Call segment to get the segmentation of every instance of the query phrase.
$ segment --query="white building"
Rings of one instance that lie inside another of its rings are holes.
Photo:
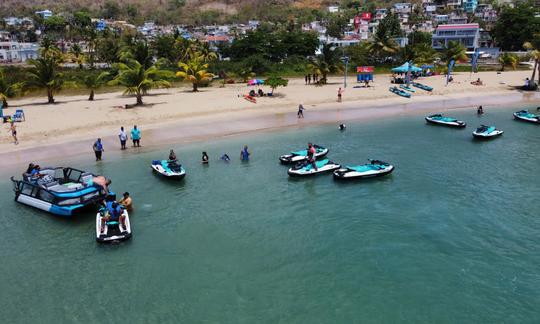
[[[39,47],[38,43],[25,43],[13,42],[9,41],[7,42],[0,42],[0,63],[16,63],[25,62],[29,59],[34,59],[38,58],[39,54]]]
[[[36,11],[35,13],[36,15],[40,15],[42,18],[46,19],[52,16],[53,15],[52,11],[48,10],[43,10],[41,11]]]
[[[394,12],[399,13],[397,14],[409,13],[412,11],[413,5],[410,3],[397,3],[393,5],[393,8]]]
[[[336,13],[339,12],[339,6],[328,6],[328,12],[332,13]]]

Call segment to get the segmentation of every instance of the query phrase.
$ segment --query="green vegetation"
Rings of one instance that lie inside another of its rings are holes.
[[[514,8],[507,6],[503,7],[499,15],[497,22],[493,28],[492,35],[502,49],[508,51],[514,51],[521,50],[524,43],[530,40],[530,36],[540,33],[540,17],[537,16],[538,11],[536,6],[531,2],[517,2]]]
[[[184,62],[180,61],[178,64],[180,71],[176,72],[176,76],[184,80],[187,80],[192,83],[193,88],[193,92],[198,92],[198,87],[211,81],[213,77],[213,74],[208,72],[208,59],[202,53],[198,52],[193,52],[188,55],[188,59]]]
[[[268,86],[272,89],[271,93],[273,94],[276,88],[281,87],[279,86],[286,87],[288,84],[288,80],[281,77],[282,76],[276,75],[272,75],[264,81],[264,84]]]
[[[114,85],[119,85],[125,87],[124,95],[135,95],[137,105],[143,105],[143,96],[147,94],[149,90],[157,88],[167,88],[171,86],[170,82],[166,79],[172,79],[172,73],[169,71],[160,69],[160,61],[147,68],[140,62],[131,58],[126,58],[124,62],[115,64],[115,68],[118,70],[118,74],[114,78],[109,84]]]
[[[498,59],[501,64],[501,71],[504,71],[505,67],[508,66],[512,67],[513,70],[515,70],[519,62],[519,58],[516,54],[508,53],[502,53],[504,54],[500,55]]]

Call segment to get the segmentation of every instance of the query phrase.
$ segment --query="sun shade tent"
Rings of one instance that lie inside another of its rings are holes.
[[[398,67],[394,68],[392,68],[392,72],[397,73],[407,73],[409,70],[409,63],[407,62],[402,65]],[[411,73],[422,72],[422,69],[413,65],[411,65],[410,68]]]
[[[252,79],[248,81],[248,85],[250,86],[257,85],[262,85],[264,84],[264,80],[256,79]]]

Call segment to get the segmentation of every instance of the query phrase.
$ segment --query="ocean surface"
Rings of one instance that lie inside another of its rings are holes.
[[[167,181],[151,173],[150,160],[167,157],[169,147],[133,149],[121,154],[110,147],[98,165],[91,155],[59,162],[113,178],[112,189],[118,193],[130,191],[136,208],[131,214],[133,238],[121,244],[102,245],[95,242],[95,213],[82,214],[74,219],[62,219],[14,202],[9,177],[13,171],[0,170],[0,321],[4,323],[68,322],[73,323],[408,323],[540,323],[540,126],[513,120],[511,108],[489,109],[479,118],[473,110],[449,113],[468,122],[466,130],[426,125],[421,115],[349,124],[346,132],[339,132],[336,125],[316,126],[237,136],[173,147],[188,173],[183,182]],[[290,179],[278,156],[304,147],[308,141],[330,147],[329,159],[344,164],[360,164],[373,157],[393,163],[397,169],[387,178],[339,184],[329,174],[307,179]],[[489,141],[474,141],[470,133],[481,124],[493,124],[506,132],[502,137]],[[250,146],[252,160],[243,164],[237,158],[244,143]],[[206,167],[199,163],[202,150],[209,152],[211,163]],[[233,158],[229,164],[218,159],[225,151]]]

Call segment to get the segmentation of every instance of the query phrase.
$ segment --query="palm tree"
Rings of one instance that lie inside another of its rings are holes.
[[[501,65],[501,71],[504,71],[505,66],[510,66],[515,70],[518,64],[519,60],[518,56],[514,54],[510,53],[503,53],[503,54],[499,56],[498,60]]]
[[[387,57],[395,55],[398,52],[399,48],[396,42],[389,38],[385,37],[380,37],[376,34],[371,42],[369,42],[367,48],[370,54],[375,57],[377,61],[382,62],[386,61]]]
[[[89,101],[93,101],[94,99],[95,90],[105,85],[110,77],[110,73],[106,72],[103,72],[99,74],[95,73],[91,73],[85,76],[82,83],[86,88],[90,90],[89,98],[88,99]]]
[[[442,58],[447,65],[452,59],[455,61],[459,61],[466,60],[467,58],[466,53],[466,49],[464,45],[457,41],[449,41],[447,45],[443,50],[442,54]]]
[[[0,100],[2,103],[4,108],[8,108],[8,104],[7,99],[16,96],[19,91],[20,91],[22,84],[23,83],[18,83],[12,84],[8,83],[8,79],[6,78],[4,73],[2,69],[0,69]]]
[[[432,64],[436,61],[440,54],[429,45],[427,44],[419,44],[414,46],[413,51],[413,57],[414,55],[413,61],[417,64],[421,64],[419,65],[426,64]]]
[[[172,85],[166,80],[173,77],[172,72],[160,69],[161,63],[159,61],[155,64],[147,68],[146,68],[136,60],[132,59],[126,59],[124,63],[118,63],[114,66],[119,72],[113,80],[108,83],[112,85],[120,85],[126,88],[124,95],[135,95],[137,105],[142,105],[143,103],[142,97],[147,94],[150,89],[159,88],[168,88]]]
[[[83,69],[83,65],[85,58],[84,60],[84,55],[82,49],[80,45],[76,43],[72,45],[69,51],[69,53],[71,56],[73,62],[78,64],[79,65],[79,69]]]
[[[176,74],[176,76],[184,80],[188,80],[192,83],[193,87],[193,92],[197,92],[199,85],[203,84],[212,80],[213,74],[208,72],[208,68],[209,64],[207,63],[203,54],[197,52],[193,52],[185,62],[180,61],[177,66],[181,69]]]
[[[44,56],[38,59],[28,60],[34,66],[29,69],[28,76],[25,86],[31,89],[46,89],[49,104],[54,103],[54,94],[60,91],[64,85],[64,75],[59,70],[59,60],[53,56]]]
[[[312,59],[310,63],[307,65],[308,71],[315,75],[320,75],[322,76],[321,80],[323,84],[326,83],[328,73],[330,73],[330,69],[328,63],[320,56],[319,56],[314,59]]]
[[[540,34],[535,34],[532,39],[531,42],[525,42],[523,46],[525,49],[530,51],[531,56],[534,60],[535,62],[531,78],[531,84],[535,82],[534,81],[537,69],[539,70],[539,84],[540,82],[540,63],[539,65],[540,59]]]

